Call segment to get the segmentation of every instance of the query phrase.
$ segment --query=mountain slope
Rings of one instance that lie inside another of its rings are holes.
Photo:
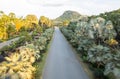
[[[70,20],[68,21],[72,20],[77,19],[82,15],[77,12],[68,10],[69,11],[65,11],[62,15],[55,19],[57,21],[59,21]]]

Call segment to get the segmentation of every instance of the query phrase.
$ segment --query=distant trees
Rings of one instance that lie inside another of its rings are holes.
[[[32,25],[34,27],[38,25],[38,19],[36,15],[30,15],[32,14],[28,15],[27,15],[25,19],[29,22],[29,27],[30,25],[32,29]]]
[[[7,15],[8,14],[6,14],[2,11],[0,11],[0,40],[5,40],[11,37],[16,34],[18,34],[23,31],[31,31],[36,28],[37,29],[41,29],[42,27],[43,30],[52,26],[53,25],[53,21],[48,18],[44,16],[42,16],[38,19],[36,15],[30,14],[28,14],[25,18],[21,17],[20,18],[16,17],[15,13],[12,12]]]
[[[48,18],[44,16],[41,16],[39,20],[39,25],[44,28],[47,28],[52,26],[53,24],[52,20],[51,20]]]
[[[7,29],[7,25],[10,23],[10,19],[9,16],[8,16],[2,12],[0,12],[0,39],[7,39],[8,38],[8,34],[6,33]]]
[[[119,10],[115,10],[110,12],[101,13],[100,15],[97,15],[104,18],[107,20],[111,20],[113,24],[115,30],[117,34],[117,37],[115,37],[119,40],[120,40],[120,9],[117,9]],[[120,41],[119,41],[119,42],[120,42]]]
[[[31,28],[30,25],[31,22],[29,21],[30,19],[31,18],[32,21],[32,19],[35,20],[35,19],[31,17],[30,17],[27,17],[27,19],[19,18],[16,17],[15,13],[12,13],[12,12],[7,15],[8,14],[6,14],[2,11],[0,11],[0,40],[5,40],[11,37],[15,34],[19,32],[22,27],[26,28],[27,29]],[[37,21],[36,23],[38,23]]]

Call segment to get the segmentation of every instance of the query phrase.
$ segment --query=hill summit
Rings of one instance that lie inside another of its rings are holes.
[[[65,11],[62,15],[55,19],[55,20],[60,21],[69,20],[70,21],[75,19],[79,19],[81,15],[82,14],[77,13],[79,12],[73,11],[67,10],[69,11]]]

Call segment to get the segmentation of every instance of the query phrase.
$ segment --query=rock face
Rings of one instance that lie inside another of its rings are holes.
[[[60,21],[69,20],[70,21],[75,19],[79,19],[81,15],[81,14],[78,13],[78,12],[67,10],[69,11],[65,11],[62,15],[55,19],[55,20]]]

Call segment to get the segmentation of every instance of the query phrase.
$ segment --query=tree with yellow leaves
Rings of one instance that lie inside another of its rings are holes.
[[[25,17],[25,18],[28,23],[29,23],[29,27],[33,28],[38,25],[38,20],[37,16],[33,15],[34,14],[30,14]]]
[[[6,40],[8,38],[8,34],[6,32],[7,28],[3,26],[2,27],[0,22],[0,40]]]
[[[39,20],[39,25],[43,27],[44,28],[51,27],[53,23],[51,22],[53,21],[48,18],[44,16],[41,16]]]
[[[2,12],[0,15],[0,40],[6,40],[8,38],[8,34],[6,33],[7,29],[7,24],[10,23],[10,19],[7,15]]]
[[[46,17],[45,16],[41,16],[39,20],[39,25],[43,27],[44,27],[44,25],[46,21]]]
[[[22,26],[23,28],[24,24],[22,20],[21,19],[17,19],[14,21],[16,28],[17,33],[21,28]]]

